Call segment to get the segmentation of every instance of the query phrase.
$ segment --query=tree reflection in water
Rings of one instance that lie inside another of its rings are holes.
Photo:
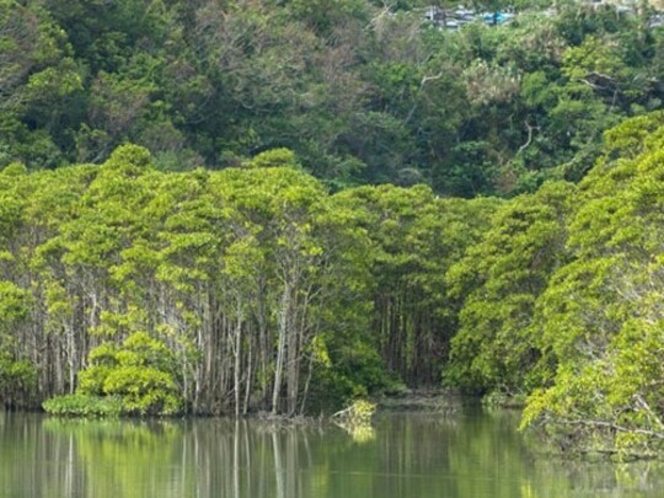
[[[356,437],[331,424],[286,425],[247,420],[98,421],[45,419],[39,415],[0,414],[0,497],[57,498],[87,497],[102,498],[189,497],[204,498],[310,498],[409,497],[484,498],[550,498],[615,494],[626,498],[659,496],[658,488],[664,482],[661,462],[616,465],[605,462],[570,461],[544,452],[515,431],[519,414],[510,412],[478,412],[473,410],[450,415],[426,413],[378,415],[371,438]]]

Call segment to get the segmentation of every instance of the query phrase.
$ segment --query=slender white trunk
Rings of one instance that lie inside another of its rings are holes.
[[[241,379],[240,373],[241,363],[241,337],[242,321],[241,300],[238,298],[236,312],[236,316],[234,352],[234,387],[235,409],[235,416],[239,418],[241,405],[240,403],[241,389],[240,383]]]
[[[245,369],[247,377],[245,383],[245,394],[244,401],[243,414],[246,415],[248,411],[251,393],[252,379],[253,362],[252,353],[252,341],[250,337],[248,343],[247,360],[247,364]]]
[[[285,281],[281,302],[281,308],[279,312],[278,323],[278,340],[277,357],[275,369],[275,374],[272,401],[272,413],[275,414],[279,411],[279,401],[283,374],[284,360],[288,330],[288,326],[290,310],[291,294],[291,289],[289,283]]]

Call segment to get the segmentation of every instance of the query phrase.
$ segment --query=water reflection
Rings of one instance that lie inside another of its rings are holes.
[[[618,466],[602,463],[572,462],[543,454],[514,430],[518,415],[510,412],[480,413],[473,410],[451,416],[422,413],[379,416],[372,437],[355,437],[334,426],[322,425],[286,427],[256,422],[213,419],[157,422],[135,421],[92,421],[45,419],[36,415],[0,414],[0,497],[109,497],[294,498],[414,497],[479,498],[547,498],[600,496],[659,497],[663,478],[661,463],[652,462]]]

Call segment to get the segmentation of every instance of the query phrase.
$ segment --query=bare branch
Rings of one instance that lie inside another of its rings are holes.
[[[533,136],[533,130],[539,130],[539,127],[535,127],[530,125],[527,120],[524,123],[526,126],[528,130],[528,137],[526,143],[521,146],[517,152],[516,156],[520,154],[531,144]]]
[[[627,427],[611,422],[596,420],[583,420],[579,419],[575,420],[563,419],[556,422],[561,425],[579,426],[609,429],[619,432],[643,435],[664,440],[664,432],[660,432],[651,430]]]

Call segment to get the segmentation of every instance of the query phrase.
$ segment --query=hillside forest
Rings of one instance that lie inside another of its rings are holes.
[[[603,4],[517,4],[514,20],[501,26],[475,21],[457,30],[440,29],[423,19],[417,2],[378,3],[361,0],[0,1],[0,402],[11,408],[43,408],[52,413],[98,415],[244,415],[263,411],[278,416],[331,413],[353,400],[420,387],[445,386],[493,400],[520,399],[525,403],[522,426],[545,435],[561,448],[644,456],[660,454],[664,441],[664,312],[662,308],[664,203],[664,32],[645,3],[631,13]]]

